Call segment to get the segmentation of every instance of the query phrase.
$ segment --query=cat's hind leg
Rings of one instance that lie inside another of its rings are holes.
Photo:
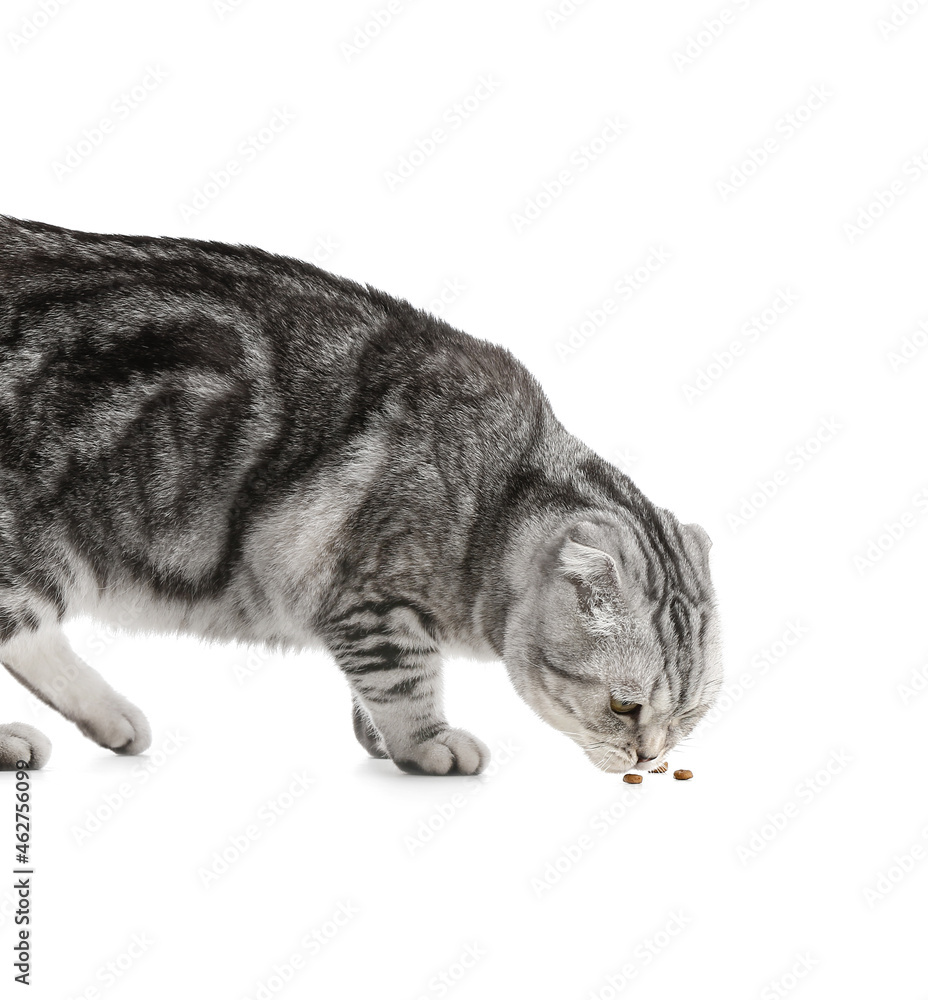
[[[0,724],[0,770],[16,770],[22,760],[28,769],[37,769],[43,767],[51,754],[51,743],[40,731],[25,723]]]
[[[147,749],[151,742],[150,726],[141,711],[107,684],[101,676],[75,654],[58,623],[42,624],[38,629],[22,628],[0,646],[0,662],[31,692],[77,725],[81,732],[100,745],[121,754],[137,754]]]

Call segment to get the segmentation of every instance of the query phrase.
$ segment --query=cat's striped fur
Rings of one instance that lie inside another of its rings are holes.
[[[124,625],[296,649],[320,642],[334,655],[353,691],[355,732],[365,748],[411,772],[476,773],[486,763],[486,747],[466,732],[448,727],[441,705],[441,654],[447,648],[504,660],[518,691],[544,718],[573,737],[602,768],[620,772],[666,752],[707,708],[721,678],[706,534],[652,505],[627,478],[562,429],[536,381],[507,351],[464,334],[408,304],[305,263],[248,248],[187,240],[95,235],[0,217],[0,663],[102,745],[130,754],[144,750],[150,739],[144,716],[71,652],[60,626],[80,613]],[[8,767],[18,755],[39,765],[48,748],[33,730],[0,730],[0,760]],[[611,698],[640,704],[632,713],[615,714]]]

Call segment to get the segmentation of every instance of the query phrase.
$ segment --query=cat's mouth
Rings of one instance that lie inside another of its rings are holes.
[[[623,774],[632,770],[645,772],[659,764],[669,751],[669,747],[665,748],[663,742],[660,752],[646,761],[639,761],[638,751],[630,751],[619,747],[584,727],[568,728],[563,724],[568,720],[558,719],[561,725],[553,725],[557,730],[577,744],[596,767],[604,772]]]
[[[605,743],[583,743],[577,740],[586,755],[596,767],[608,773],[619,773],[623,774],[630,771],[647,772],[661,763],[665,758],[668,751],[663,749],[655,757],[640,762],[637,756],[633,756],[627,752]]]
[[[555,726],[561,733],[576,743],[592,763],[598,768],[609,773],[623,773],[632,769],[637,764],[637,758],[611,743],[584,729],[578,730]]]
[[[636,758],[621,750],[608,744],[603,743],[581,744],[581,747],[594,766],[608,773],[624,773],[636,767]]]

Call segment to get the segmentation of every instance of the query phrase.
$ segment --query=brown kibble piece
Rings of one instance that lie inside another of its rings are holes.
[[[643,779],[642,775],[637,773],[626,773],[623,777],[623,781],[627,783],[641,783]]]
[[[678,769],[673,772],[673,777],[678,780],[686,780],[691,779],[693,775],[692,771],[684,769]]]
[[[665,773],[668,769],[668,763],[666,762],[656,768],[649,771],[648,773]]]

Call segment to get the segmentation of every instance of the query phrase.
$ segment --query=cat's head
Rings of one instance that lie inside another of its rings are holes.
[[[713,702],[722,680],[718,624],[709,572],[709,537],[699,525],[680,525],[668,512],[660,511],[643,523],[620,519],[576,523],[537,550],[525,572],[523,593],[507,628],[505,659],[513,683],[524,700],[547,722],[577,742],[595,765],[607,771],[649,770],[663,762],[667,753],[691,732]]]

